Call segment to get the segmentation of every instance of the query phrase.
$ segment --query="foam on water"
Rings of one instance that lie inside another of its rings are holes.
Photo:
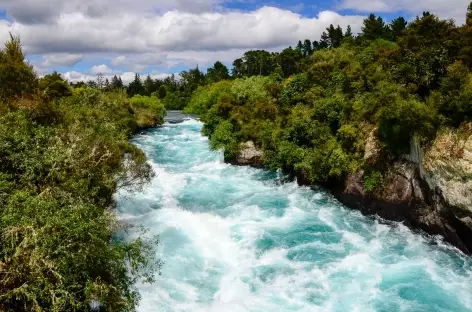
[[[386,224],[381,220],[362,216],[359,212],[345,208],[325,192],[299,187],[294,183],[278,184],[276,173],[245,167],[236,167],[223,163],[221,154],[209,151],[207,139],[200,135],[201,123],[192,119],[179,124],[169,124],[136,137],[135,142],[146,152],[157,176],[141,194],[118,194],[118,210],[122,219],[132,224],[150,229],[149,235],[159,234],[161,241],[157,254],[165,263],[155,285],[138,284],[142,299],[139,311],[419,311],[472,311],[472,261],[454,248],[445,244],[438,238],[429,238],[413,233],[401,224]]]

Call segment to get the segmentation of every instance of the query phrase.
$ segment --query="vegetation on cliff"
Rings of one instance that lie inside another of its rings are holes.
[[[364,184],[373,193],[381,187],[383,176],[390,163],[409,152],[411,138],[417,137],[423,145],[431,142],[442,127],[456,127],[472,118],[472,58],[469,52],[472,48],[472,4],[467,11],[467,24],[457,27],[452,20],[442,20],[427,11],[407,24],[404,18],[398,18],[387,24],[379,17],[371,15],[365,20],[361,33],[356,36],[333,25],[326,30],[320,41],[299,43],[295,49],[289,48],[277,54],[264,51],[250,51],[233,63],[233,78],[197,88],[185,111],[200,114],[205,125],[203,131],[210,139],[211,146],[216,149],[224,149],[227,159],[238,155],[242,142],[252,141],[264,151],[266,165],[301,175],[309,183],[325,183],[332,179],[339,179],[362,168],[366,172]],[[366,157],[366,145],[371,132],[380,143],[376,159]]]
[[[153,173],[142,151],[129,142],[129,138],[137,129],[162,123],[165,112],[164,106],[157,98],[140,96],[129,99],[124,90],[105,91],[99,88],[81,87],[74,89],[56,73],[38,79],[31,66],[25,62],[19,39],[12,37],[0,52],[0,311],[89,311],[93,306],[110,311],[133,311],[140,297],[133,284],[139,277],[151,281],[153,274],[161,265],[155,258],[150,242],[140,239],[130,242],[121,241],[116,235],[126,228],[117,221],[113,211],[113,194],[120,188],[137,190],[152,177]]]

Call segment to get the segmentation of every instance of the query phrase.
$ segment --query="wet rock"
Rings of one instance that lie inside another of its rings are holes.
[[[253,141],[247,141],[249,142],[242,143],[240,147],[240,151],[237,157],[229,159],[225,159],[225,161],[234,165],[245,165],[257,167],[262,167],[264,164],[264,155],[262,151],[255,146]]]

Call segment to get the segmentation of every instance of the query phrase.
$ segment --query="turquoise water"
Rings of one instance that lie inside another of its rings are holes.
[[[223,163],[221,154],[209,151],[207,139],[200,135],[201,123],[194,120],[149,131],[133,140],[146,152],[156,173],[155,179],[141,194],[118,194],[119,217],[133,225],[142,225],[150,229],[149,235],[160,234],[158,255],[165,263],[155,285],[137,284],[143,298],[138,311],[271,311],[472,311],[472,261],[453,248],[442,243],[439,238],[427,238],[412,232],[400,224],[385,224],[344,207],[324,191],[315,191],[298,186],[294,183],[278,184],[277,174],[253,168],[232,166]]]

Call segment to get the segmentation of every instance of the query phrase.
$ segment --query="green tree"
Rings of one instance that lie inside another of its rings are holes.
[[[98,73],[97,76],[96,80],[96,84],[99,89],[103,89],[105,85],[105,81],[103,73]]]
[[[5,44],[5,48],[0,51],[0,101],[5,101],[11,99],[25,96],[29,94],[33,94],[38,85],[37,77],[31,65],[25,61],[25,57],[22,50],[20,39],[10,34],[10,39]]]
[[[319,44],[320,49],[322,49],[330,47],[331,44],[329,34],[325,32],[323,32],[321,36],[321,38]]]
[[[348,25],[346,31],[344,35],[344,37],[353,37],[353,35],[352,30],[350,25]]]
[[[145,92],[144,90],[145,95],[150,96],[150,95],[158,90],[158,86],[155,80],[153,80],[149,74],[148,74],[145,80],[144,81],[143,85]]]
[[[142,95],[145,93],[145,89],[141,80],[140,75],[136,73],[135,76],[134,80],[129,84],[127,91],[130,96],[138,95]]]
[[[306,39],[303,44],[303,56],[306,57],[311,56],[313,54],[313,50],[311,41],[308,39]]]
[[[245,75],[248,76],[262,75],[265,76],[269,75],[273,71],[274,64],[272,56],[268,51],[262,50],[252,50],[245,53],[243,57],[244,66],[246,70]]]
[[[57,99],[63,97],[72,95],[72,91],[68,83],[62,78],[60,74],[55,71],[51,74],[46,75],[39,80],[39,90],[43,92],[47,99]]]
[[[279,54],[278,59],[278,63],[282,68],[285,77],[288,77],[293,74],[297,73],[298,69],[297,68],[297,64],[300,59],[301,59],[301,55],[291,48],[286,48],[288,49],[285,49]]]
[[[405,30],[407,25],[407,21],[402,17],[398,17],[390,22],[389,27],[389,28],[391,32],[391,39],[394,41],[396,41],[399,36],[402,35]]]
[[[105,81],[104,87],[106,91],[109,91],[111,87],[110,82],[108,78],[106,78]]]
[[[123,83],[121,79],[121,77],[117,77],[116,74],[112,79],[111,85],[111,89],[118,90],[118,89],[122,89],[124,87]]]
[[[205,84],[205,75],[199,70],[198,65],[196,68],[185,71],[180,72],[181,80],[181,84],[184,91],[189,95],[190,95],[190,93],[194,91],[200,86]]]
[[[303,55],[303,47],[304,49],[303,43],[299,40],[295,49],[295,51],[301,55]]]
[[[373,40],[381,38],[385,38],[387,34],[387,28],[383,20],[380,16],[376,18],[375,14],[370,14],[368,18],[363,21],[362,33],[361,35],[364,40]]]
[[[222,63],[218,61],[217,60],[213,66],[208,68],[207,71],[207,78],[209,82],[214,83],[218,82],[222,80],[226,80],[230,78],[228,68]]]
[[[86,85],[91,88],[99,88],[97,83],[98,82],[94,80],[90,80],[86,82]]]
[[[466,25],[471,26],[472,26],[472,2],[470,3],[469,3],[466,14]]]
[[[399,81],[410,85],[422,97],[426,97],[434,89],[438,88],[441,78],[446,72],[446,68],[457,55],[459,51],[459,45],[457,41],[457,30],[453,22],[448,20],[441,20],[436,16],[429,13],[425,12],[422,17],[418,17],[408,25],[402,36],[398,40],[402,60],[395,77]]]
[[[244,62],[242,58],[239,58],[234,61],[233,60],[232,69],[232,74],[231,74],[233,78],[238,78],[242,77],[247,73]]]
[[[458,40],[460,42],[459,59],[463,61],[467,65],[472,69],[472,3],[470,3],[467,10],[466,17],[466,24],[459,29]]]
[[[166,96],[167,91],[165,86],[163,85],[162,84],[159,88],[158,93],[158,98],[160,99],[164,99]]]

